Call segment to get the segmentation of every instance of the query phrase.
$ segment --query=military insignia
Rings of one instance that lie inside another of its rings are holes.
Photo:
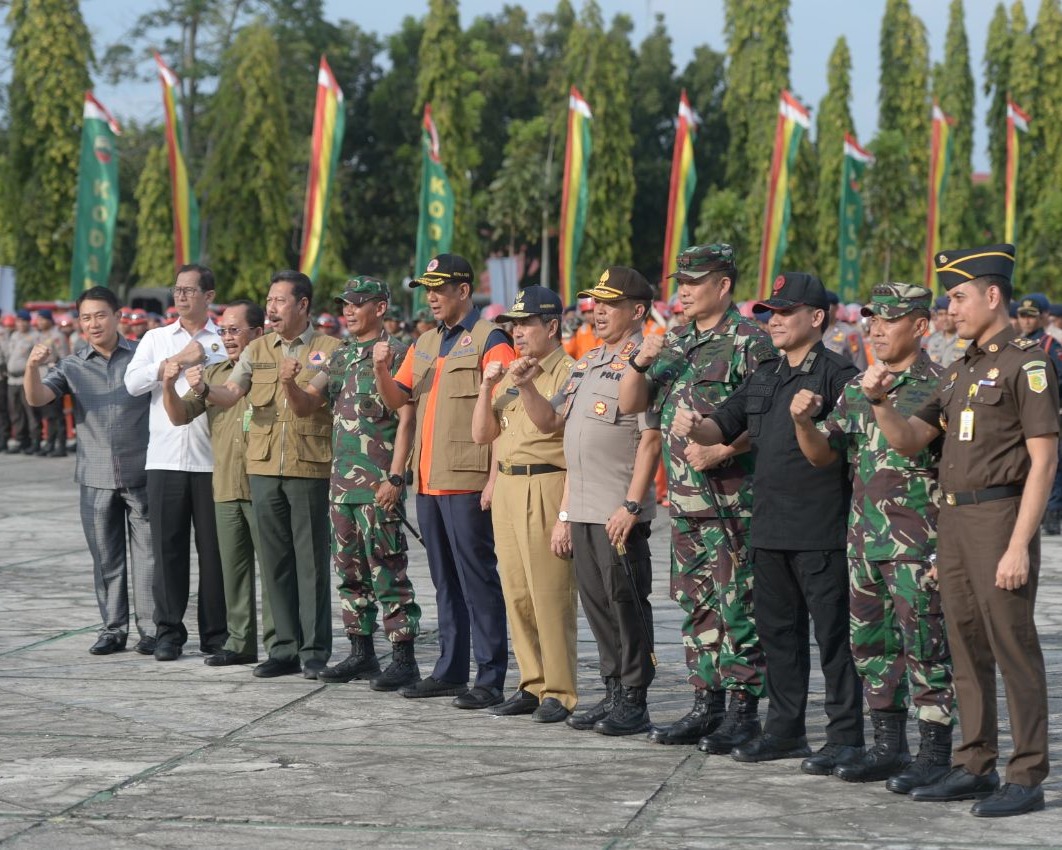
[[[574,368],[579,371],[583,371],[587,369],[589,364],[585,361],[581,361],[576,364]]]
[[[990,380],[994,380],[999,376],[1000,372],[999,368],[992,367],[988,372],[986,377]]]
[[[428,262],[426,269],[426,272],[431,272],[436,270],[438,266],[438,259],[434,258]]]
[[[1038,341],[1022,337],[1020,337],[1010,341],[1010,344],[1022,350],[1027,350],[1038,345]],[[995,350],[990,346],[989,351]]]
[[[779,275],[774,281],[773,290],[772,294],[776,294],[782,289],[785,284],[785,278],[783,275]]]
[[[1022,368],[1026,370],[1033,368],[1040,367],[1046,369],[1047,365],[1047,362],[1042,360],[1034,360],[1024,364]]]
[[[953,372],[949,377],[949,381],[954,382],[957,378],[957,372]]]
[[[609,279],[609,270],[606,269],[602,274],[599,279],[599,283],[606,283]]]
[[[575,381],[571,380],[567,385],[564,390],[564,394],[570,393],[574,390],[575,386]]]
[[[943,265],[947,263],[947,258],[945,254],[940,254],[937,259],[938,265]]]
[[[621,356],[625,355],[629,355],[636,347],[634,341],[628,341],[621,350],[620,353]]]
[[[473,340],[471,334],[467,334],[462,337],[459,344],[463,347],[466,346],[471,345]]]
[[[219,343],[214,342],[211,347],[213,352],[217,352],[220,348],[220,347]]]
[[[608,407],[606,403],[601,401],[599,401],[594,404],[593,409],[594,413],[598,416],[603,416],[607,413]]]
[[[324,351],[316,350],[318,351],[313,351],[309,354],[308,359],[309,364],[315,366],[321,366],[326,360],[326,355]]]
[[[997,344],[993,343],[994,344],[989,345],[987,350],[991,353],[995,353],[999,351],[999,347]]]
[[[1036,369],[1031,369],[1026,372],[1029,389],[1038,394],[1044,392],[1047,388],[1048,384],[1046,370],[1041,367]]]
[[[502,430],[507,429],[509,425],[509,419],[505,416],[500,417],[500,423]]]
[[[617,372],[621,371],[626,368],[627,363],[622,361],[613,361],[610,365],[610,369]]]

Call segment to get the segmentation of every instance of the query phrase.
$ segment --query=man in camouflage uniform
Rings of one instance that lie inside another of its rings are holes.
[[[969,340],[963,339],[958,335],[954,318],[949,313],[949,297],[945,295],[939,297],[934,301],[933,310],[933,322],[935,330],[928,338],[926,342],[926,352],[932,361],[943,366],[947,366],[963,355],[969,344]]]
[[[732,248],[726,243],[691,247],[678,257],[679,296],[688,322],[662,337],[647,336],[621,381],[619,403],[623,414],[650,409],[660,416],[663,433],[667,434],[665,451],[672,534],[671,595],[686,614],[682,629],[690,683],[695,687],[694,707],[672,725],[651,729],[648,740],[664,744],[698,744],[704,752],[725,753],[759,734],[758,701],[764,694],[765,657],[756,632],[752,608],[753,565],[749,561],[747,544],[752,502],[752,458],[745,440],[734,446],[698,446],[670,429],[676,410],[682,406],[706,415],[728,397],[761,362],[778,357],[764,329],[742,318],[731,301],[738,274]],[[724,724],[725,691],[731,691],[730,707]]]
[[[292,399],[292,408],[301,416],[327,400],[334,412],[333,459],[330,487],[333,558],[345,629],[353,647],[349,657],[317,674],[320,681],[337,683],[370,677],[373,690],[392,691],[421,678],[413,651],[421,614],[407,571],[406,540],[401,523],[404,507],[405,468],[412,441],[414,421],[411,406],[392,413],[377,393],[371,353],[376,342],[385,341],[395,353],[394,363],[400,363],[407,347],[382,329],[391,293],[385,282],[362,275],[349,281],[342,296],[334,300],[341,308],[351,336],[332,356],[327,368],[314,377],[298,400]],[[381,674],[372,638],[381,607],[385,632],[394,649],[392,664]]]
[[[801,449],[813,465],[831,464],[838,456],[847,457],[854,474],[848,538],[852,654],[871,713],[876,742],[858,763],[837,765],[833,774],[852,783],[889,779],[888,789],[901,793],[936,780],[949,770],[955,695],[941,603],[933,561],[936,539],[938,441],[909,459],[892,449],[880,431],[858,376],[847,384],[833,411],[816,427],[810,415],[822,402],[807,389],[796,396],[791,408]],[[905,416],[919,408],[932,396],[945,370],[920,349],[928,323],[931,292],[920,286],[892,283],[876,286],[863,314],[872,318],[871,339],[877,356],[895,376],[889,399]],[[911,766],[905,730],[909,698],[912,692],[923,743],[916,763]]]
[[[405,330],[404,325],[404,318],[401,309],[397,305],[391,304],[388,307],[383,320],[383,327],[387,334],[395,339],[404,346],[408,347],[413,344],[414,340],[412,335]]]

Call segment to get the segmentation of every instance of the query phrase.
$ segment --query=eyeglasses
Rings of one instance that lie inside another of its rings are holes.
[[[203,291],[196,287],[173,287],[172,292],[175,297],[191,297]]]
[[[232,328],[218,327],[218,334],[223,337],[230,336],[237,336],[240,334],[249,330],[249,328]]]

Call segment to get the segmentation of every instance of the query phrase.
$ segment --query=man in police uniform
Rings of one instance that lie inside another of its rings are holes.
[[[1044,663],[1033,617],[1040,562],[1039,527],[1057,464],[1059,421],[1058,380],[1044,353],[1033,341],[1021,338],[1009,325],[1008,312],[1015,247],[1005,244],[943,252],[936,256],[937,277],[948,290],[959,333],[972,342],[962,361],[952,364],[934,396],[912,416],[904,419],[887,397],[893,381],[886,367],[872,367],[864,376],[863,389],[891,446],[909,456],[945,434],[939,478],[944,497],[939,520],[938,571],[952,655],[963,739],[953,758],[954,768],[937,783],[912,790],[913,800],[944,801],[981,798],[970,811],[985,818],[1015,815],[1044,808],[1041,784],[1048,773],[1047,689]],[[997,664],[1003,675],[1014,745],[1003,787],[994,766],[999,755],[995,681]]]
[[[225,409],[247,395],[252,408],[248,429],[247,462],[253,508],[261,542],[259,560],[274,619],[275,639],[267,660],[253,669],[255,677],[268,678],[301,673],[312,680],[325,668],[332,648],[329,566],[328,482],[331,464],[331,416],[323,407],[300,417],[290,405],[291,391],[303,388],[327,364],[340,342],[315,330],[309,319],[313,290],[309,278],[300,272],[285,270],[274,273],[266,302],[267,314],[274,332],[252,342],[243,352],[225,384],[198,383],[190,386],[197,396]]]
[[[861,371],[867,367],[867,359],[860,328],[846,320],[837,319],[841,309],[840,299],[837,294],[831,291],[827,291],[827,296],[830,306],[828,323],[823,338],[823,344],[827,349],[848,359]]]
[[[804,273],[787,273],[776,278],[772,297],[762,304],[772,312],[768,326],[774,346],[786,356],[762,365],[720,406],[706,418],[687,408],[676,412],[672,428],[702,444],[732,443],[747,431],[755,457],[751,543],[756,573],[754,596],[756,624],[767,658],[768,712],[762,735],[732,750],[734,760],[750,762],[803,757],[801,770],[812,775],[829,775],[837,765],[857,762],[863,755],[863,727],[859,682],[852,660],[849,639],[848,574],[844,551],[850,488],[847,466],[840,457],[822,468],[812,467],[801,453],[790,414],[790,401],[804,388],[824,399],[814,418],[817,422],[829,414],[845,383],[858,372],[846,359],[825,349],[821,340],[829,306],[824,287],[817,277]],[[805,732],[810,658],[808,626],[809,613],[814,624],[826,687],[826,746],[811,756]]]
[[[816,426],[809,414],[823,402],[808,389],[795,395],[791,409],[801,450],[814,466],[824,466],[845,455],[854,472],[848,541],[852,651],[874,727],[875,743],[858,763],[837,766],[833,774],[847,781],[865,782],[889,779],[888,789],[901,794],[942,777],[950,767],[954,698],[950,660],[932,559],[936,542],[938,445],[934,444],[910,459],[893,451],[880,433],[858,377],[851,379],[828,418]],[[889,398],[906,415],[921,407],[937,388],[943,367],[932,362],[920,346],[928,323],[931,291],[901,282],[877,285],[863,314],[870,318],[875,360],[887,364],[895,382]],[[908,704],[913,693],[922,741],[918,758],[911,767],[906,734]]]
[[[656,504],[653,481],[660,455],[659,421],[653,414],[621,415],[618,405],[620,380],[642,338],[642,327],[653,295],[650,285],[637,270],[620,265],[607,268],[593,289],[578,293],[595,299],[594,330],[602,342],[574,365],[568,383],[549,401],[533,385],[540,368],[536,358],[520,358],[510,370],[529,417],[543,433],[554,433],[564,428],[564,452],[568,470],[568,498],[562,506],[561,519],[569,522],[580,599],[597,643],[606,695],[596,706],[567,718],[567,725],[608,735],[633,735],[648,730],[650,722],[645,696],[655,673],[652,652],[651,566],[648,539]]]
[[[577,703],[576,674],[576,587],[570,557],[570,526],[559,517],[566,479],[562,433],[542,434],[531,421],[516,387],[500,362],[487,365],[472,421],[473,439],[480,444],[492,443],[499,472],[495,483],[492,511],[495,545],[511,637],[520,677],[516,694],[488,711],[497,715],[531,714],[532,721],[550,723],[566,720]],[[518,355],[536,358],[542,371],[535,379],[537,392],[550,399],[567,383],[573,362],[560,345],[561,300],[557,294],[541,286],[529,286],[519,292],[511,309],[495,318],[498,323],[511,322]]]
[[[686,613],[682,627],[689,681],[694,686],[694,707],[674,724],[653,729],[648,740],[665,744],[699,744],[705,752],[726,753],[759,733],[758,700],[764,695],[765,661],[753,618],[752,603],[753,570],[747,547],[752,501],[752,460],[746,445],[702,447],[678,436],[671,427],[676,410],[685,407],[706,415],[731,394],[761,363],[779,357],[763,328],[742,318],[731,301],[738,272],[732,247],[726,243],[687,248],[677,259],[678,294],[688,321],[663,337],[647,336],[620,380],[620,411],[627,413],[650,409],[659,415],[666,442],[665,456],[672,531],[671,595]],[[724,724],[725,694],[729,689],[732,698]]]
[[[388,410],[377,392],[372,361],[373,348],[379,341],[388,345],[399,361],[408,348],[382,329],[391,292],[385,282],[361,275],[349,281],[342,296],[335,299],[352,336],[335,351],[327,369],[319,372],[304,389],[289,388],[289,400],[297,415],[308,415],[326,401],[333,412],[333,459],[330,489],[333,558],[345,630],[352,647],[349,657],[318,674],[319,681],[340,683],[369,678],[373,690],[394,691],[421,678],[413,649],[421,614],[407,571],[407,542],[400,522],[404,514],[405,470],[413,440],[414,412],[408,404],[395,412]],[[381,607],[385,634],[393,649],[392,663],[382,674],[374,649],[373,636]]]
[[[963,355],[969,344],[969,340],[962,338],[956,331],[955,321],[949,312],[949,298],[945,295],[937,298],[934,302],[933,322],[935,330],[928,338],[926,342],[926,351],[932,361],[943,366],[947,366]]]

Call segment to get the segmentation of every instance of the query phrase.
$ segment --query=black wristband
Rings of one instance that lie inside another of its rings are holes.
[[[870,405],[875,406],[882,404],[885,400],[886,396],[883,396],[875,398],[870,396],[864,391],[863,395],[866,400]]]
[[[405,486],[405,477],[401,475],[397,474],[390,474],[387,479],[389,483],[396,487],[400,488]]]
[[[644,375],[652,365],[652,362],[644,366],[640,366],[635,359],[638,352],[633,353],[629,361],[630,367],[636,372]]]

